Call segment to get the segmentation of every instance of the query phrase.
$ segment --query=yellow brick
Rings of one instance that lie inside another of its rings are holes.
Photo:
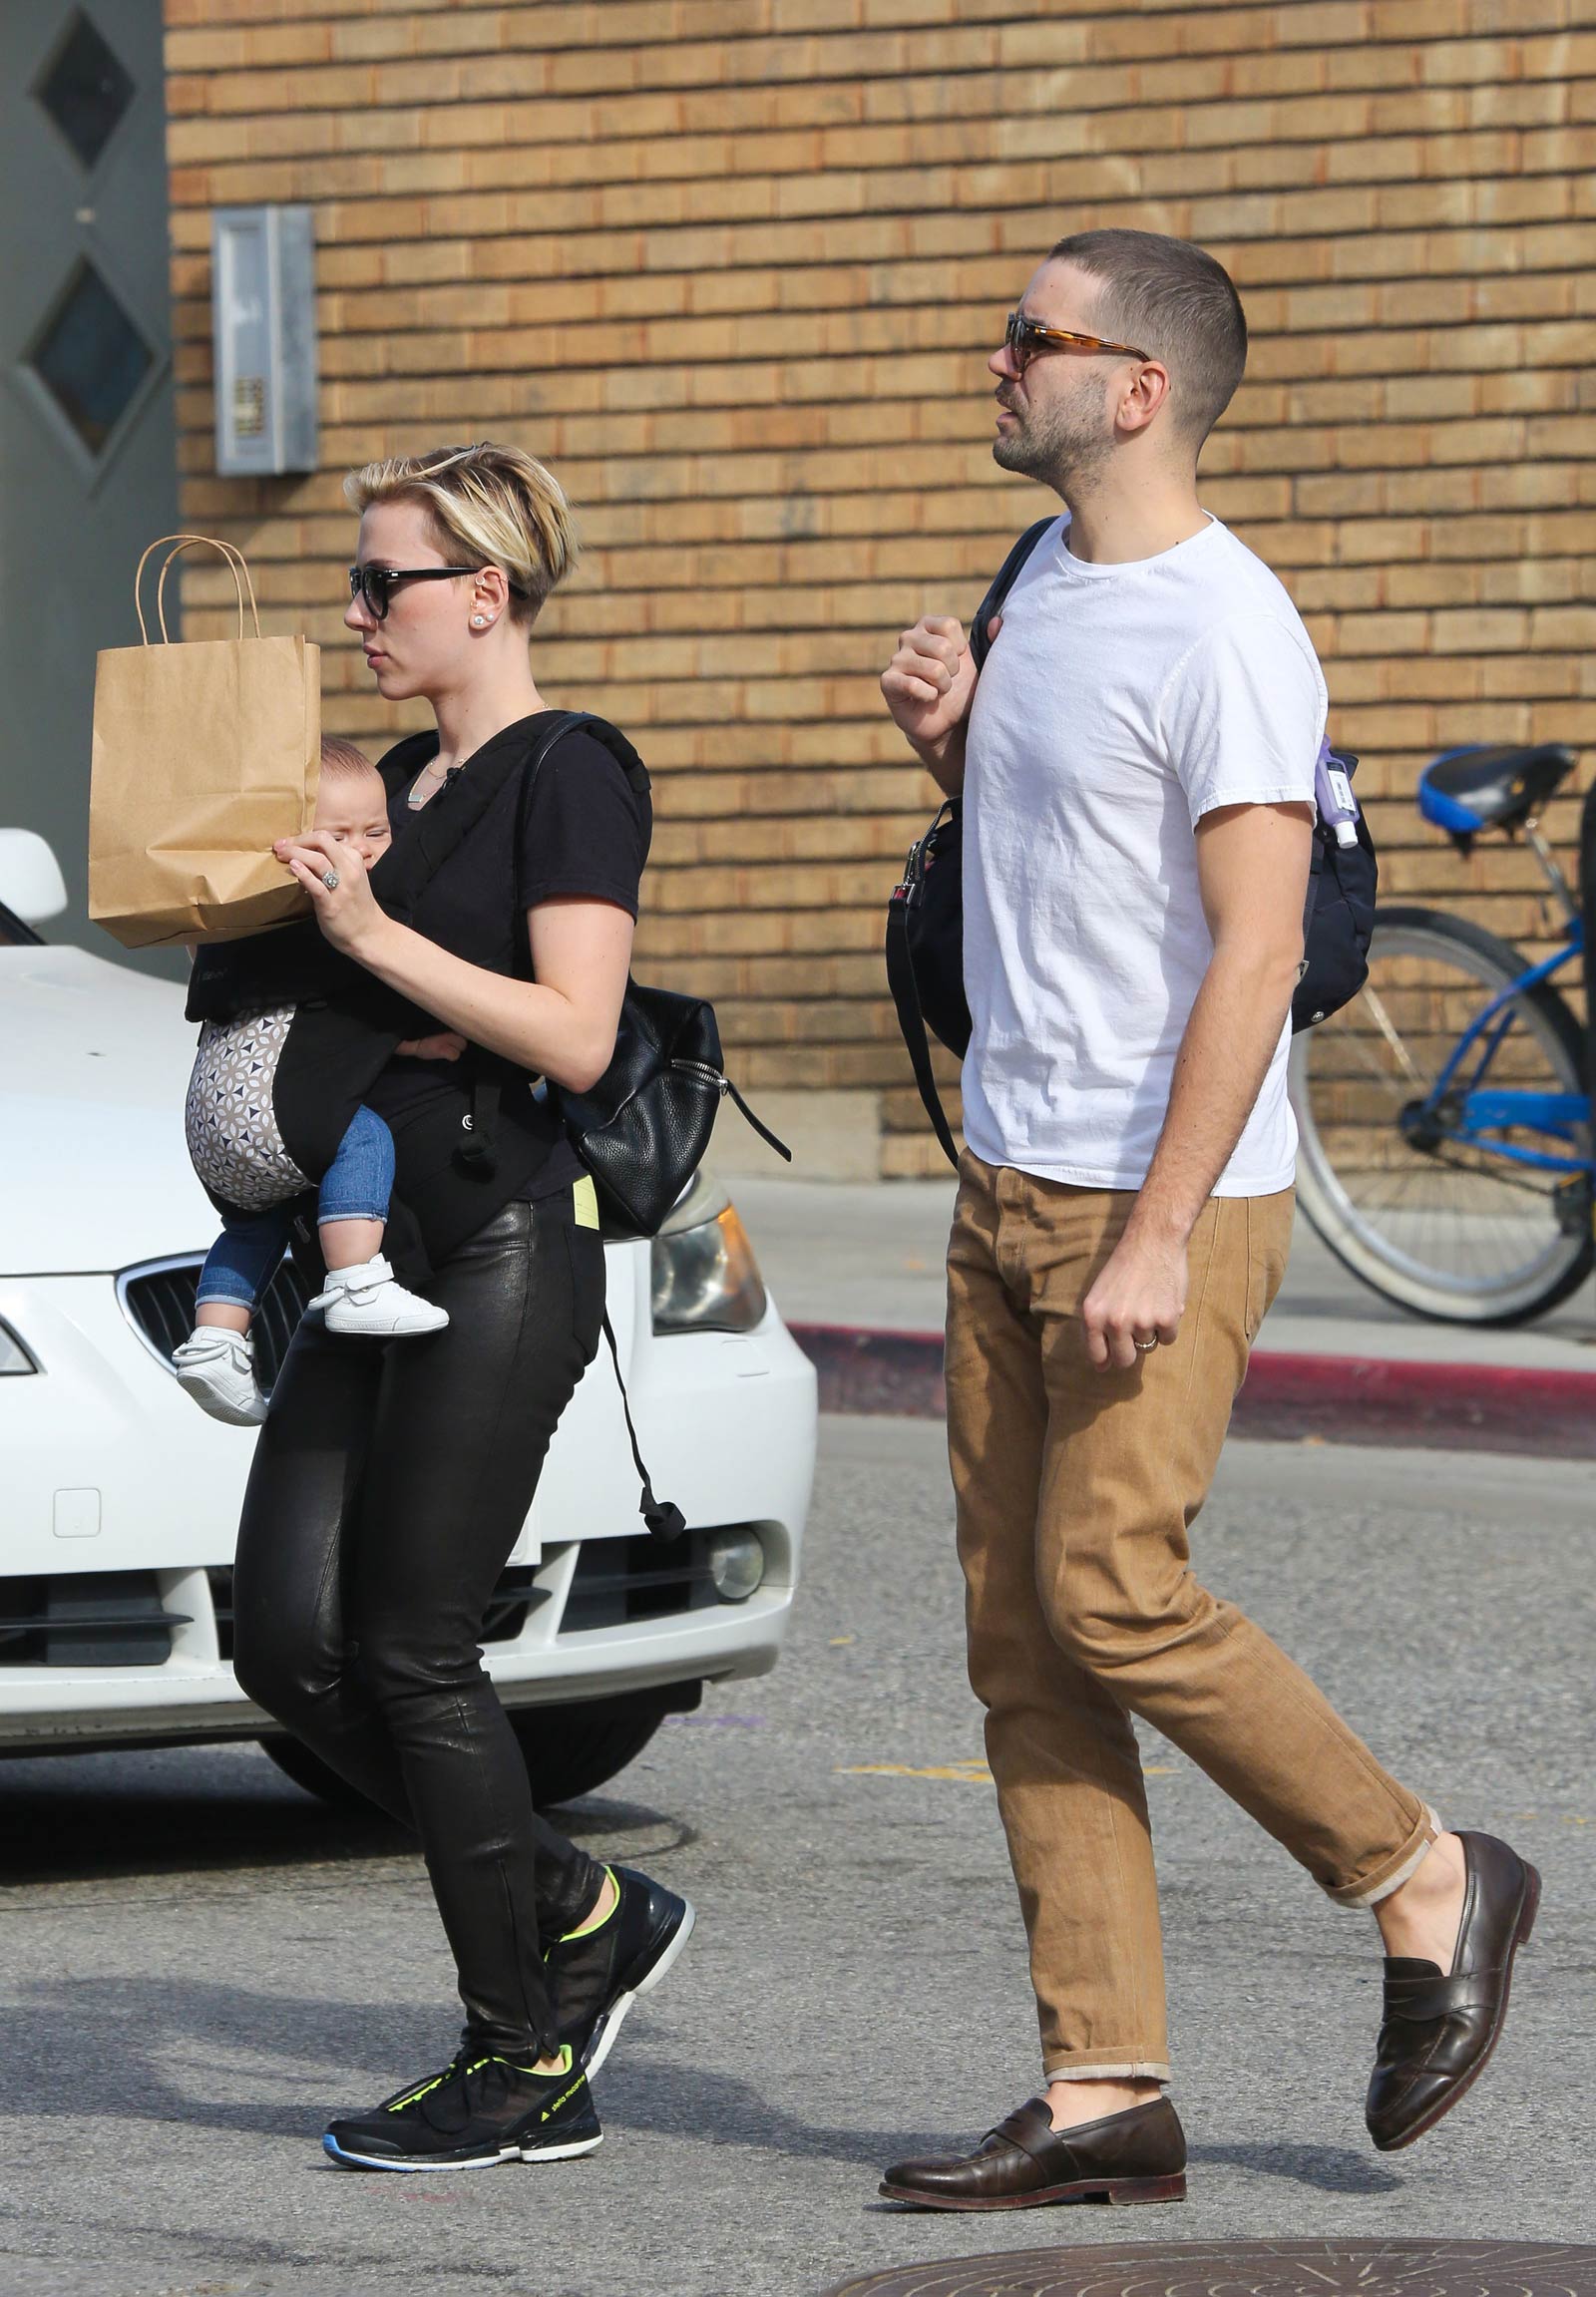
[[[1333,0],[1333,5],[1050,9],[990,0],[619,0],[591,5],[329,8],[323,0],[168,0],[176,359],[184,515],[223,526],[251,551],[272,622],[322,634],[330,713],[377,744],[414,719],[374,698],[337,622],[350,528],[337,476],[373,452],[491,432],[553,456],[577,501],[588,553],[576,583],[548,610],[533,657],[553,687],[633,727],[657,774],[660,828],[640,952],[722,1001],[750,1076],[880,1093],[889,1169],[937,1171],[879,985],[880,903],[933,794],[881,707],[875,678],[896,629],[933,602],[967,614],[1010,537],[1051,499],[992,470],[985,354],[1001,313],[1059,229],[1110,220],[1192,233],[1234,266],[1254,330],[1250,376],[1204,459],[1204,498],[1281,571],[1325,652],[1342,735],[1369,750],[1371,786],[1408,815],[1415,768],[1442,738],[1596,728],[1587,564],[1596,551],[1596,473],[1586,437],[1596,291],[1569,238],[1596,209],[1588,169],[1596,37],[1567,31],[1554,0],[1493,0],[1487,37],[1474,0]],[[210,434],[208,207],[220,199],[291,198],[318,205],[324,473],[277,486],[216,480]],[[1526,887],[1482,848],[1469,889],[1479,913],[1529,931]],[[1461,884],[1415,823],[1397,866],[1434,899]],[[196,574],[195,623],[225,622],[225,591]]]

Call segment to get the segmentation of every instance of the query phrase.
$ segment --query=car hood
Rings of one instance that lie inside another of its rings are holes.
[[[68,946],[0,947],[0,1275],[114,1271],[147,1259],[207,1248],[219,1222],[189,1164],[184,1135],[184,1105],[196,1040],[195,1026],[184,1019],[184,988]]]

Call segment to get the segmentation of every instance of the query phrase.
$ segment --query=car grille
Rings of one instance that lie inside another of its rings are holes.
[[[522,1633],[531,1612],[550,1600],[550,1590],[537,1585],[535,1566],[511,1566],[503,1573],[495,1590],[477,1640],[483,1645],[514,1641]],[[233,1658],[234,1624],[233,1568],[229,1566],[208,1568],[206,1572],[220,1659],[229,1664]]]
[[[190,1615],[167,1611],[162,1601],[157,1576],[153,1570],[109,1573],[71,1573],[0,1579],[0,1666],[97,1668],[162,1665],[171,1655],[173,1627],[190,1623]]]
[[[171,1260],[125,1271],[118,1281],[119,1299],[140,1337],[170,1369],[172,1353],[194,1329],[196,1292],[202,1260],[198,1257]],[[312,1289],[292,1260],[283,1259],[251,1325],[256,1374],[263,1391],[269,1394]]]
[[[675,1542],[664,1543],[649,1534],[583,1542],[561,1624],[562,1633],[579,1632],[648,1620],[713,1606],[718,1603],[706,1556],[706,1534],[691,1530]]]
[[[173,1631],[194,1616],[167,1608],[156,1571],[0,1577],[0,1669],[67,1667],[83,1670],[162,1666],[171,1656]],[[706,1534],[693,1533],[665,1548],[649,1535],[582,1543],[561,1623],[562,1635],[668,1617],[719,1605],[706,1559]],[[538,1566],[510,1565],[497,1583],[478,1637],[483,1646],[516,1642],[532,1613],[551,1601],[553,1590],[540,1582],[540,1573],[559,1567],[569,1548],[553,1547]],[[205,1571],[219,1660],[231,1663],[234,1643],[233,1571],[220,1565]]]

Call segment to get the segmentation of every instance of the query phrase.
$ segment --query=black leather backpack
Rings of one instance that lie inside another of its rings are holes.
[[[963,1059],[973,1030],[963,975],[962,826],[960,799],[947,799],[925,834],[912,849],[888,909],[885,950],[889,985],[921,1098],[945,1154],[957,1165],[957,1145],[935,1081],[927,1031]],[[1323,806],[1316,819],[1304,921],[1305,955],[1292,1004],[1293,1032],[1319,1023],[1351,1000],[1366,980],[1377,899],[1378,865],[1374,843],[1360,809],[1353,824],[1355,843],[1342,844]],[[1040,538],[1057,523],[1057,513],[1033,524],[1013,545],[976,612],[969,645],[979,673],[991,648],[988,630]],[[1358,758],[1328,750],[1322,755],[1350,780]]]

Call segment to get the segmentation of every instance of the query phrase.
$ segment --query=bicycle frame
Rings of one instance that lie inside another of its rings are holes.
[[[1576,915],[1567,920],[1565,945],[1550,957],[1530,967],[1490,999],[1464,1031],[1420,1108],[1431,1112],[1455,1093],[1455,1081],[1478,1044],[1484,1046],[1470,1081],[1463,1088],[1460,1105],[1446,1115],[1445,1137],[1532,1170],[1575,1177],[1596,1175],[1596,1157],[1572,1155],[1562,1157],[1522,1147],[1492,1135],[1518,1125],[1573,1144],[1577,1130],[1590,1124],[1593,1106],[1588,1094],[1559,1094],[1484,1088],[1480,1083],[1507,1029],[1514,997],[1546,980],[1584,951],[1583,921]]]

